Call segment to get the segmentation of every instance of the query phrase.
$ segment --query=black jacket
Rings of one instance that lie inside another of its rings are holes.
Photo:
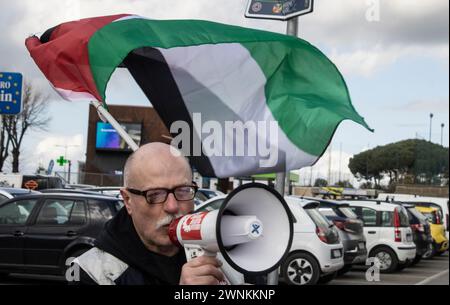
[[[174,257],[168,257],[149,251],[141,241],[125,208],[122,208],[116,216],[106,224],[104,228],[96,242],[96,246],[73,261],[80,267],[80,284],[141,285],[176,285],[179,283],[182,266],[187,262],[183,248]]]

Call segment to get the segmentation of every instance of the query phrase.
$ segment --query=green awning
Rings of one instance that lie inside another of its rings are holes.
[[[252,175],[251,177],[257,180],[275,180],[276,178],[276,174],[274,173],[270,173],[272,174],[262,174]],[[293,182],[298,182],[299,180],[299,175],[291,172],[290,175],[290,181]]]

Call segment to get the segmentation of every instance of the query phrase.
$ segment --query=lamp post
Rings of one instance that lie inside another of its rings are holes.
[[[430,113],[430,121],[429,136],[429,142],[431,142],[432,128],[432,120],[434,115],[432,114],[434,113]]]
[[[443,130],[445,126],[445,124],[443,123],[441,123],[441,146],[443,146]]]

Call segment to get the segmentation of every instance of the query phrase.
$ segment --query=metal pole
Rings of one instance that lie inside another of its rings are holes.
[[[445,125],[443,122],[441,125],[441,146],[443,146],[443,130]]]
[[[285,185],[287,177],[286,172],[281,172],[283,173],[277,173],[276,176],[276,189],[280,194],[280,195],[284,197],[285,193]],[[298,17],[293,18],[287,21],[287,35],[293,36],[297,37],[298,33]],[[278,279],[279,277],[278,270],[275,270],[268,274],[267,283],[269,285],[278,285]]]
[[[432,120],[434,115],[432,114],[434,113],[430,113],[430,123],[429,138],[429,142],[431,142],[432,132]]]
[[[119,134],[122,138],[130,147],[133,151],[135,151],[139,148],[138,146],[133,140],[130,136],[122,127],[105,108],[97,101],[91,101],[91,104],[95,107],[99,114],[99,115],[104,117]]]

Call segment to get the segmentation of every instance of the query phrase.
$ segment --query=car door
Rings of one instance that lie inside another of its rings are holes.
[[[356,215],[363,221],[364,227],[364,234],[366,241],[367,249],[371,249],[379,240],[379,231],[377,218],[377,214],[376,210],[370,208],[364,207],[360,207],[356,208],[352,208]]]
[[[27,232],[27,226],[34,213],[38,200],[39,199],[21,199],[1,205],[0,208],[0,266],[8,267],[19,266],[23,264],[23,255],[24,237]]]
[[[24,262],[29,268],[38,269],[45,269],[46,271],[57,270],[60,266],[62,255],[66,247],[86,230],[88,223],[86,202],[84,200],[74,199],[70,198],[46,198],[41,207],[34,224],[29,226],[25,241],[24,254]]]

